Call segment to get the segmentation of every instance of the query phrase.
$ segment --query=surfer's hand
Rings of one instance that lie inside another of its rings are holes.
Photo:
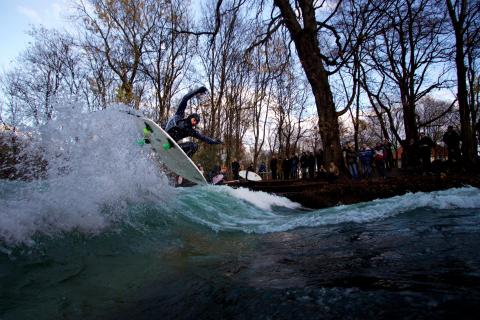
[[[197,94],[202,94],[207,92],[208,91],[206,87],[204,86],[201,87],[197,89]]]

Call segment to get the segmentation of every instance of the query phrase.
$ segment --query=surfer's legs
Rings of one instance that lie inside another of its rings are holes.
[[[186,154],[190,157],[192,157],[194,153],[198,150],[198,144],[194,142],[187,142],[183,143],[180,143],[179,145]]]

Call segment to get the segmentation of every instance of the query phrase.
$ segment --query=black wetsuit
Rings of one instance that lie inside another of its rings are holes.
[[[193,137],[210,144],[218,144],[223,143],[219,140],[213,139],[203,135],[192,127],[191,120],[192,116],[185,118],[185,111],[188,101],[196,95],[207,91],[205,87],[201,87],[183,96],[181,101],[174,116],[169,119],[165,127],[165,130],[176,142],[187,137]],[[179,143],[179,145],[190,158],[198,149],[198,145],[194,142],[187,142],[183,143]]]

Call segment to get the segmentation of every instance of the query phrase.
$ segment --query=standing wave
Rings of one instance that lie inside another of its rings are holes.
[[[186,191],[179,194],[178,212],[198,223],[206,226],[216,231],[239,231],[249,233],[265,233],[285,231],[303,227],[315,227],[325,225],[332,225],[351,222],[356,223],[366,223],[374,220],[385,219],[420,208],[447,209],[470,209],[480,208],[480,190],[473,187],[458,188],[428,193],[411,193],[386,199],[378,199],[373,201],[351,205],[344,205],[313,211],[306,210],[299,205],[284,198],[260,192],[256,192],[243,189],[232,189],[228,187],[208,187],[199,192]]]

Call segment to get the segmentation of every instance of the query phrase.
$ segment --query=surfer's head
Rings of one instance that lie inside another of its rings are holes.
[[[189,115],[187,119],[189,124],[193,127],[195,127],[200,121],[200,116],[196,113],[192,113],[194,114]]]

